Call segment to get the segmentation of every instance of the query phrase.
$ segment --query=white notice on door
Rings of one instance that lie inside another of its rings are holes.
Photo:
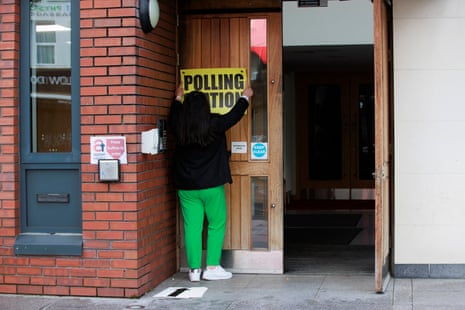
[[[232,142],[231,152],[234,153],[242,154],[246,154],[247,152],[247,142],[242,142],[234,141],[236,142]]]

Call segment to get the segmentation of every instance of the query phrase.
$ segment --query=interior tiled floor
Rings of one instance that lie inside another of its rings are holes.
[[[353,212],[307,212],[291,213],[286,215],[285,250],[285,274],[346,275],[369,275],[374,273],[374,212],[368,210]]]

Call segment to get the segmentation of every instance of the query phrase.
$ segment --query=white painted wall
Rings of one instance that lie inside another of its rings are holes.
[[[394,69],[395,175],[395,226],[394,263],[399,264],[430,264],[465,264],[465,248],[464,244],[465,228],[465,0],[393,0],[394,26]]]
[[[370,0],[352,0],[350,1],[328,1],[328,7],[316,7],[299,8],[296,1],[283,1],[283,46],[331,45],[373,44],[373,29],[372,4]]]

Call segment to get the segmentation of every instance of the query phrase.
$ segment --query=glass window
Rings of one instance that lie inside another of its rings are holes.
[[[30,99],[31,117],[31,129],[32,133],[31,146],[32,152],[71,152],[72,148],[71,137],[72,132],[71,113],[71,1],[51,0],[35,0],[30,2],[31,33],[30,38],[30,79],[31,95]]]
[[[55,53],[56,35],[56,31],[47,31],[47,29],[52,29],[55,21],[43,21],[39,20],[35,21],[36,45],[37,52],[36,58],[37,56],[36,63],[39,64],[55,64]]]
[[[252,207],[252,248],[257,249],[267,249],[268,247],[269,226],[268,217],[268,177],[264,176],[251,177]]]
[[[252,113],[251,134],[252,149],[256,145],[259,151],[263,149],[267,150],[268,137],[267,126],[267,68],[267,19],[251,19],[250,24],[251,33],[250,36],[251,40],[250,63],[250,78],[251,86],[254,91],[253,102],[251,108]],[[252,151],[252,159],[267,159],[266,153],[262,155],[263,154],[257,153],[255,157]]]
[[[309,100],[308,105],[308,118],[309,122],[308,131],[309,159],[308,157],[309,169],[309,180],[338,180],[342,178],[343,171],[342,160],[342,121],[341,98],[341,90],[339,85],[327,84],[329,85],[310,85],[308,89],[308,96]]]

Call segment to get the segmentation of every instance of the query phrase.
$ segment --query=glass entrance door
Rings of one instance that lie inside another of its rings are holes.
[[[297,93],[301,95],[298,101],[300,114],[297,119],[298,123],[297,152],[298,178],[301,199],[342,199],[346,200],[355,199],[373,199],[374,147],[374,95],[373,82],[366,78],[355,77],[333,78],[335,77],[310,79],[301,77]]]

